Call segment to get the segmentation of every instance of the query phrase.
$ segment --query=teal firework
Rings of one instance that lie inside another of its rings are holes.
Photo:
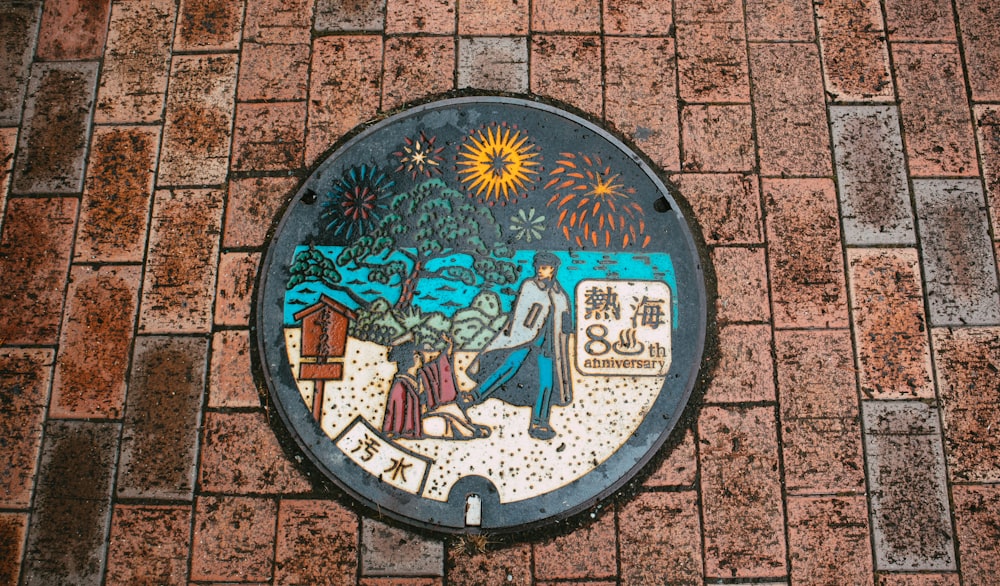
[[[327,195],[327,200],[322,204],[325,209],[320,217],[328,222],[326,229],[332,231],[333,235],[349,239],[359,233],[364,233],[376,227],[387,207],[387,201],[394,183],[390,178],[375,165],[362,164],[345,170],[341,178],[334,183]]]

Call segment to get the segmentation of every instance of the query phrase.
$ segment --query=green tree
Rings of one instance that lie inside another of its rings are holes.
[[[355,265],[369,269],[370,280],[383,284],[393,284],[397,279],[402,289],[395,308],[404,309],[411,305],[419,280],[430,276],[461,282],[466,285],[488,286],[514,283],[518,275],[518,266],[509,260],[513,255],[513,249],[503,241],[503,234],[489,207],[477,203],[461,192],[451,189],[440,179],[432,179],[415,187],[412,191],[395,196],[389,204],[389,211],[376,228],[343,250],[336,260],[339,266]],[[429,271],[426,266],[433,260],[446,258],[458,254],[470,255],[473,260],[472,267],[451,266]],[[410,261],[397,260],[401,254]]]

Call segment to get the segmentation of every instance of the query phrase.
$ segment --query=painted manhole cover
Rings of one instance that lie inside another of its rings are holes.
[[[324,160],[291,201],[264,260],[257,310],[259,350],[271,397],[288,429],[316,465],[351,495],[380,512],[416,526],[447,532],[522,529],[582,511],[622,486],[665,441],[689,397],[700,364],[706,324],[704,283],[692,237],[669,190],[633,152],[595,124],[550,106],[511,98],[480,97],[445,100],[408,110],[364,130]]]

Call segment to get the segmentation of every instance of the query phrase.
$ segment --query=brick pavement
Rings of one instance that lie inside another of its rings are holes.
[[[69,584],[737,584],[996,585],[1000,556],[1000,307],[997,224],[1000,216],[1000,10],[992,0],[782,0],[369,0],[0,0],[0,446],[0,585]],[[456,89],[515,92],[558,99],[601,120],[637,146],[679,186],[694,213],[715,269],[716,363],[674,439],[639,483],[567,527],[490,543],[485,547],[413,533],[356,512],[283,447],[268,421],[250,363],[250,303],[268,228],[309,168],[346,132],[385,112]]]

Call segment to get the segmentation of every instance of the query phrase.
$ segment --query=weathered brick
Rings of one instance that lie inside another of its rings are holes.
[[[601,3],[597,0],[535,0],[532,4],[532,11],[531,24],[533,32],[559,32],[598,33],[601,21]]]
[[[214,190],[179,190],[175,191],[159,191],[155,194],[147,262],[143,285],[139,329],[142,333],[197,333],[210,331],[212,321],[212,303],[215,290],[217,258],[223,202],[221,193]]]
[[[764,407],[744,409],[716,407],[704,407],[700,413],[698,425],[701,444],[699,452],[705,552],[705,575],[710,578],[733,577],[778,577],[786,575],[786,549],[784,531],[784,517],[777,457],[777,428],[773,409]]]
[[[763,242],[759,183],[756,176],[736,174],[680,174],[671,177],[691,206],[707,244],[714,245],[757,244]]]
[[[456,30],[456,0],[388,0],[386,8],[386,33],[390,34],[409,33],[441,34],[454,34]]]
[[[789,557],[791,564],[791,577],[792,582],[833,584],[871,584],[873,580],[873,571],[866,500],[863,496],[849,497],[838,496],[834,497],[789,497],[788,502]]]
[[[934,389],[931,377],[931,364],[917,251],[913,249],[848,249],[848,263],[851,280],[851,296],[852,316],[857,338],[857,353],[861,390],[869,398],[885,399],[896,398],[934,398]]]
[[[815,36],[813,16],[813,9],[809,0],[745,0],[747,34],[749,41],[812,41]]]
[[[672,40],[667,38],[609,38],[605,39],[605,120],[634,142],[656,164],[665,169],[679,170],[679,160],[677,111],[676,62]]]
[[[309,66],[311,47],[308,43],[290,44],[267,44],[252,42],[244,42],[241,53],[239,77],[237,95],[239,100],[249,101],[254,100],[293,101],[304,100],[307,96]]]
[[[876,569],[909,571],[926,570],[951,570],[955,568],[954,545],[951,527],[944,458],[937,412],[931,407],[918,401],[865,401],[862,408],[865,436]]]
[[[198,481],[199,487],[204,491],[234,494],[305,493],[312,488],[300,471],[288,460],[263,414],[256,413],[208,413],[205,417]],[[252,452],[245,449],[247,445],[254,445]]]
[[[996,579],[996,568],[1000,566],[1000,553],[996,546],[1000,539],[1000,488],[996,485],[969,486],[954,486],[953,493],[959,552],[961,557],[963,584],[988,584]]]
[[[530,41],[530,83],[532,92],[560,99],[594,115],[600,115],[602,111],[601,96],[601,37],[586,35],[535,35]],[[610,65],[612,48],[608,47],[609,70],[613,67],[621,68],[621,64]],[[641,53],[633,56],[637,60],[643,60]]]
[[[919,230],[923,252],[922,258],[932,325],[958,325],[991,324],[1000,322],[1000,296],[998,290],[995,255],[989,235],[987,214],[980,181],[972,179],[959,180],[921,180],[913,182]]]
[[[457,65],[457,80],[459,88],[472,88],[519,93],[525,93],[528,89],[528,51],[526,38],[486,37],[478,37],[466,38],[459,38]]]
[[[382,31],[384,27],[386,0],[355,0],[351,2],[344,2],[340,0],[316,0],[315,11],[315,27],[318,32],[359,31]]]
[[[353,583],[357,573],[358,539],[358,520],[357,515],[333,501],[283,499],[279,505],[275,569],[275,584],[298,584],[331,582],[336,583]]]
[[[651,2],[640,0],[606,0],[603,4],[604,29],[606,34],[668,35],[673,24],[672,3],[668,2]]]
[[[507,584],[525,586],[532,583],[531,568],[531,546],[526,544],[518,544],[498,549],[492,549],[486,553],[474,553],[450,551],[448,558],[448,584],[458,586],[474,586],[486,583]]]
[[[257,279],[258,266],[260,261],[260,253],[222,253],[219,260],[219,273],[215,309],[215,320],[216,325],[249,326],[253,290]]]
[[[14,513],[0,513],[0,584],[14,585],[18,583],[24,549],[24,542],[27,529],[28,518],[26,514]]]
[[[22,193],[48,193],[71,194],[82,191],[85,159],[89,138],[98,66],[97,62],[60,62],[34,65],[29,83],[22,130],[18,146],[18,155],[15,161],[12,191]]]
[[[398,576],[443,575],[444,565],[444,549],[442,541],[427,537],[368,518],[363,518],[361,533],[361,574],[367,576]]]
[[[694,22],[678,24],[676,36],[679,77],[679,97],[688,103],[719,102],[750,102],[750,91],[744,26],[741,18],[740,22]]]
[[[152,198],[154,174],[160,133],[156,127],[95,127],[83,195],[74,258],[84,262],[142,262],[145,250],[147,233],[147,221]]]
[[[243,35],[244,41],[249,41],[266,44],[306,44],[310,43],[315,1],[311,0],[265,0],[248,2]]]
[[[169,337],[141,337],[136,340],[124,420],[121,457],[117,486],[118,496],[129,498],[191,499],[194,487],[198,434],[207,363],[207,341],[199,338]]]
[[[839,230],[839,220],[833,183],[826,179],[780,180],[763,180],[764,203],[768,219],[767,230],[775,327],[844,327],[848,325],[847,299]]]
[[[30,524],[22,580],[25,586],[45,586],[53,584],[96,585],[101,584],[110,518],[112,484],[118,448],[120,425],[115,423],[69,422],[52,421],[47,424],[40,466],[38,487]]]
[[[728,172],[753,170],[756,166],[751,109],[749,105],[690,105],[683,108],[681,114],[681,130],[683,146],[682,167],[685,171],[704,172],[715,171]]]
[[[696,450],[693,432],[689,429],[684,431],[682,439],[677,440],[673,439],[668,441],[659,453],[668,455],[658,464],[649,464],[655,467],[643,483],[648,487],[661,487],[692,486],[696,480],[697,470]],[[676,438],[680,430],[674,430],[672,438]]]
[[[717,280],[718,298],[716,302],[717,318],[721,323],[747,321],[752,322],[767,321],[770,317],[770,310],[767,283],[767,271],[764,249],[754,248],[717,247],[712,252],[712,260]]]
[[[7,2],[0,6],[0,38],[5,39],[0,45],[0,125],[19,125],[21,120],[22,106],[29,78],[32,59],[37,41],[42,2]]]
[[[703,565],[697,494],[693,491],[641,493],[620,508],[619,527],[621,579],[623,584],[647,584],[657,582],[680,584],[700,584],[703,579]]]
[[[190,506],[116,505],[112,516],[107,565],[107,584],[155,584],[165,586],[187,586],[187,564],[190,546],[190,534],[192,511]]]
[[[95,121],[99,123],[148,123],[162,120],[169,67],[171,45],[177,4],[172,0],[121,0],[112,3],[111,18],[98,95]]]
[[[99,418],[118,419],[123,411],[132,334],[136,317],[138,292],[141,278],[140,266],[117,266],[105,267],[77,266],[72,269],[55,371],[49,416],[65,418]]]
[[[885,14],[889,36],[892,41],[956,41],[956,34],[952,3],[948,0],[885,0]]]
[[[960,329],[937,329],[933,331],[934,351],[939,391],[943,409],[943,421],[951,481],[959,482],[1000,482],[1000,437],[994,431],[1000,427],[1000,412],[996,409],[1000,396],[1000,387],[997,383],[997,366],[1000,362],[1000,328],[964,328]]]
[[[36,344],[55,345],[58,341],[58,334],[77,212],[77,200],[73,198],[12,198],[8,202],[0,243],[0,317],[0,337],[8,344]]]
[[[871,0],[833,0],[815,4],[823,60],[826,89],[832,101],[854,102],[859,101],[892,101],[894,97],[891,75],[889,71],[889,57],[879,2]]]
[[[174,49],[178,51],[225,51],[238,49],[241,35],[245,0],[180,0],[180,8],[175,32]]]
[[[613,577],[617,571],[616,549],[614,545],[616,541],[616,531],[613,511],[607,510],[598,515],[596,520],[570,533],[534,545],[535,573],[536,580],[562,579],[583,579]]]
[[[770,176],[787,175],[827,176],[831,173],[829,136],[819,59],[815,45],[799,43],[779,44],[765,44],[751,43],[749,53],[751,75],[761,174]]]
[[[237,59],[235,55],[220,54],[197,56],[174,56],[171,69],[158,176],[158,185],[207,185],[220,184],[225,181],[229,162],[231,135],[235,105],[234,100],[237,70]]]
[[[306,149],[306,166],[311,164],[343,135],[356,126],[373,117],[379,109],[381,89],[381,77],[377,69],[373,71],[367,64],[382,60],[382,39],[376,36],[334,36],[317,39],[313,46],[313,58],[311,66],[311,80]]]
[[[49,2],[45,4],[41,25],[37,54],[38,59],[58,61],[92,59],[101,58],[107,33],[111,0],[66,0],[59,2]]]
[[[1000,107],[996,106],[987,105],[975,107],[977,132],[983,168],[983,175],[985,182],[987,199],[989,203],[991,218],[995,227],[1000,221]]]
[[[786,489],[788,493],[801,495],[864,492],[864,481],[861,434],[857,393],[855,388],[850,332],[845,330],[808,332],[776,332],[777,365]]]
[[[842,210],[846,245],[915,244],[915,235],[912,211],[897,110],[892,106],[832,106],[830,110],[839,194]]]
[[[234,179],[230,181],[226,207],[225,228],[222,245],[227,248],[259,247],[264,244],[268,230],[277,220],[277,213],[292,196],[299,180],[292,177],[256,177]]]
[[[382,108],[387,111],[427,95],[445,92],[454,89],[455,55],[455,43],[451,37],[389,37],[385,44]]]
[[[886,572],[877,575],[876,586],[960,586],[958,573],[893,573]]]
[[[770,325],[747,325],[723,325],[719,332],[719,364],[705,394],[704,403],[729,403],[775,401],[775,396],[773,362],[771,356],[772,345]]]
[[[41,448],[42,434],[54,356],[51,350],[3,348],[0,352],[0,394],[4,399],[0,401],[0,435],[3,439],[6,462],[0,470],[0,508],[26,508],[30,506],[38,455]]]
[[[956,3],[962,36],[964,57],[973,101],[1000,101],[1000,76],[997,72],[1000,68],[1000,51],[997,46],[997,41],[1000,37],[1000,7],[986,0],[971,0]]]
[[[213,335],[209,383],[208,407],[258,407],[261,402],[252,373],[249,330],[223,330]]]
[[[273,573],[277,507],[275,501],[271,499],[245,497],[206,497],[196,499],[190,578],[194,581],[218,581],[261,582],[270,581]]]
[[[897,44],[892,49],[901,114],[910,174],[915,177],[954,176],[972,176],[978,173],[970,114],[957,47],[953,44]]]
[[[231,168],[235,171],[272,171],[293,170],[302,167],[305,144],[306,102],[284,102],[282,103],[240,103],[236,109]]]
[[[0,209],[4,209],[7,197],[8,188],[10,181],[17,138],[18,128],[0,128]],[[0,215],[0,227],[2,227],[2,215]]]
[[[458,35],[479,35],[498,36],[523,35],[528,32],[529,18],[529,3],[518,0],[462,0],[458,17]]]

